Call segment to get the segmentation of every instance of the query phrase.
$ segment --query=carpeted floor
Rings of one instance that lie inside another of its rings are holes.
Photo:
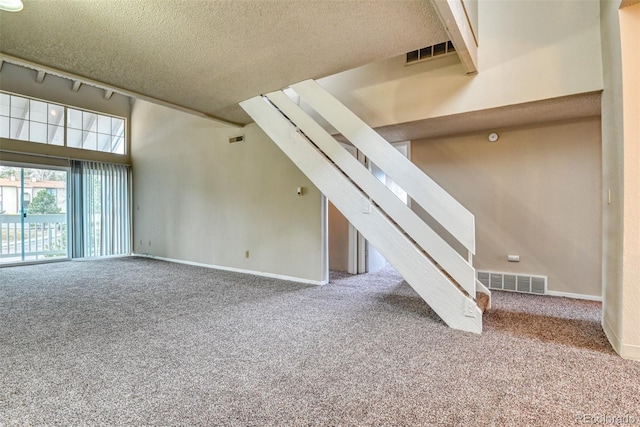
[[[640,363],[623,360],[612,351],[599,325],[600,303],[508,293],[494,292],[492,310],[485,314],[485,333],[478,335],[448,329],[392,268],[360,277],[335,274],[330,285],[317,287],[142,258],[119,258],[0,269],[0,425],[98,425],[363,426],[367,425],[558,426],[627,421],[627,425],[640,425]]]

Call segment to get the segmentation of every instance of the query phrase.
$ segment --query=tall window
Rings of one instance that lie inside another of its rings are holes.
[[[73,213],[72,218],[74,234],[72,248],[72,258],[130,254],[130,209],[129,194],[130,182],[128,166],[91,162],[73,161],[71,165],[72,181],[72,194]]]
[[[39,143],[119,154],[125,154],[126,138],[126,123],[124,118],[111,116],[73,108],[6,93],[0,93],[0,137]]]

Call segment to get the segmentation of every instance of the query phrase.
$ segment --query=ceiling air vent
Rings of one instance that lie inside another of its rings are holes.
[[[440,57],[448,54],[455,53],[455,48],[451,41],[440,43],[435,45],[429,46],[410,52],[406,53],[406,64],[411,64],[420,62],[437,57]]]

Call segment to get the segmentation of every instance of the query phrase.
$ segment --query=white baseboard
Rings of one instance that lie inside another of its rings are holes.
[[[555,291],[551,291],[547,290],[545,294],[546,295],[560,297],[564,297],[568,298],[586,300],[602,302],[602,297],[600,296],[571,293]]]
[[[640,346],[636,345],[624,344],[619,338],[613,329],[603,317],[602,326],[606,336],[610,343],[614,349],[622,358],[631,360],[635,360],[640,361]]]
[[[183,260],[150,255],[146,254],[138,254],[134,253],[132,256],[146,257],[164,261],[202,267],[234,272],[259,276],[300,283],[320,286],[328,284],[328,280],[324,281],[317,281],[295,277],[271,273],[262,272],[217,265],[203,263]]]

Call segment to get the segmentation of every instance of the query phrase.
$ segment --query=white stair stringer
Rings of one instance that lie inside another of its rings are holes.
[[[455,199],[434,181],[426,175],[414,164],[408,160],[375,131],[313,80],[307,80],[290,86],[294,91],[314,110],[380,168],[396,183],[408,193],[410,197],[438,222],[472,254],[475,254],[475,223],[474,216]]]
[[[389,218],[374,205],[370,205],[370,200],[363,192],[302,135],[294,125],[263,97],[259,96],[239,103],[241,106],[265,132],[318,188],[364,236],[396,269],[413,288],[449,327],[480,334],[482,330],[482,312],[473,299],[454,284]]]
[[[265,96],[286,116],[332,161],[353,181],[406,233],[470,295],[475,298],[476,286],[475,270],[469,262],[461,256],[443,239],[435,232],[413,211],[403,202],[385,185],[372,174],[367,168],[340,145],[332,136],[297,105],[283,91],[275,91]]]

